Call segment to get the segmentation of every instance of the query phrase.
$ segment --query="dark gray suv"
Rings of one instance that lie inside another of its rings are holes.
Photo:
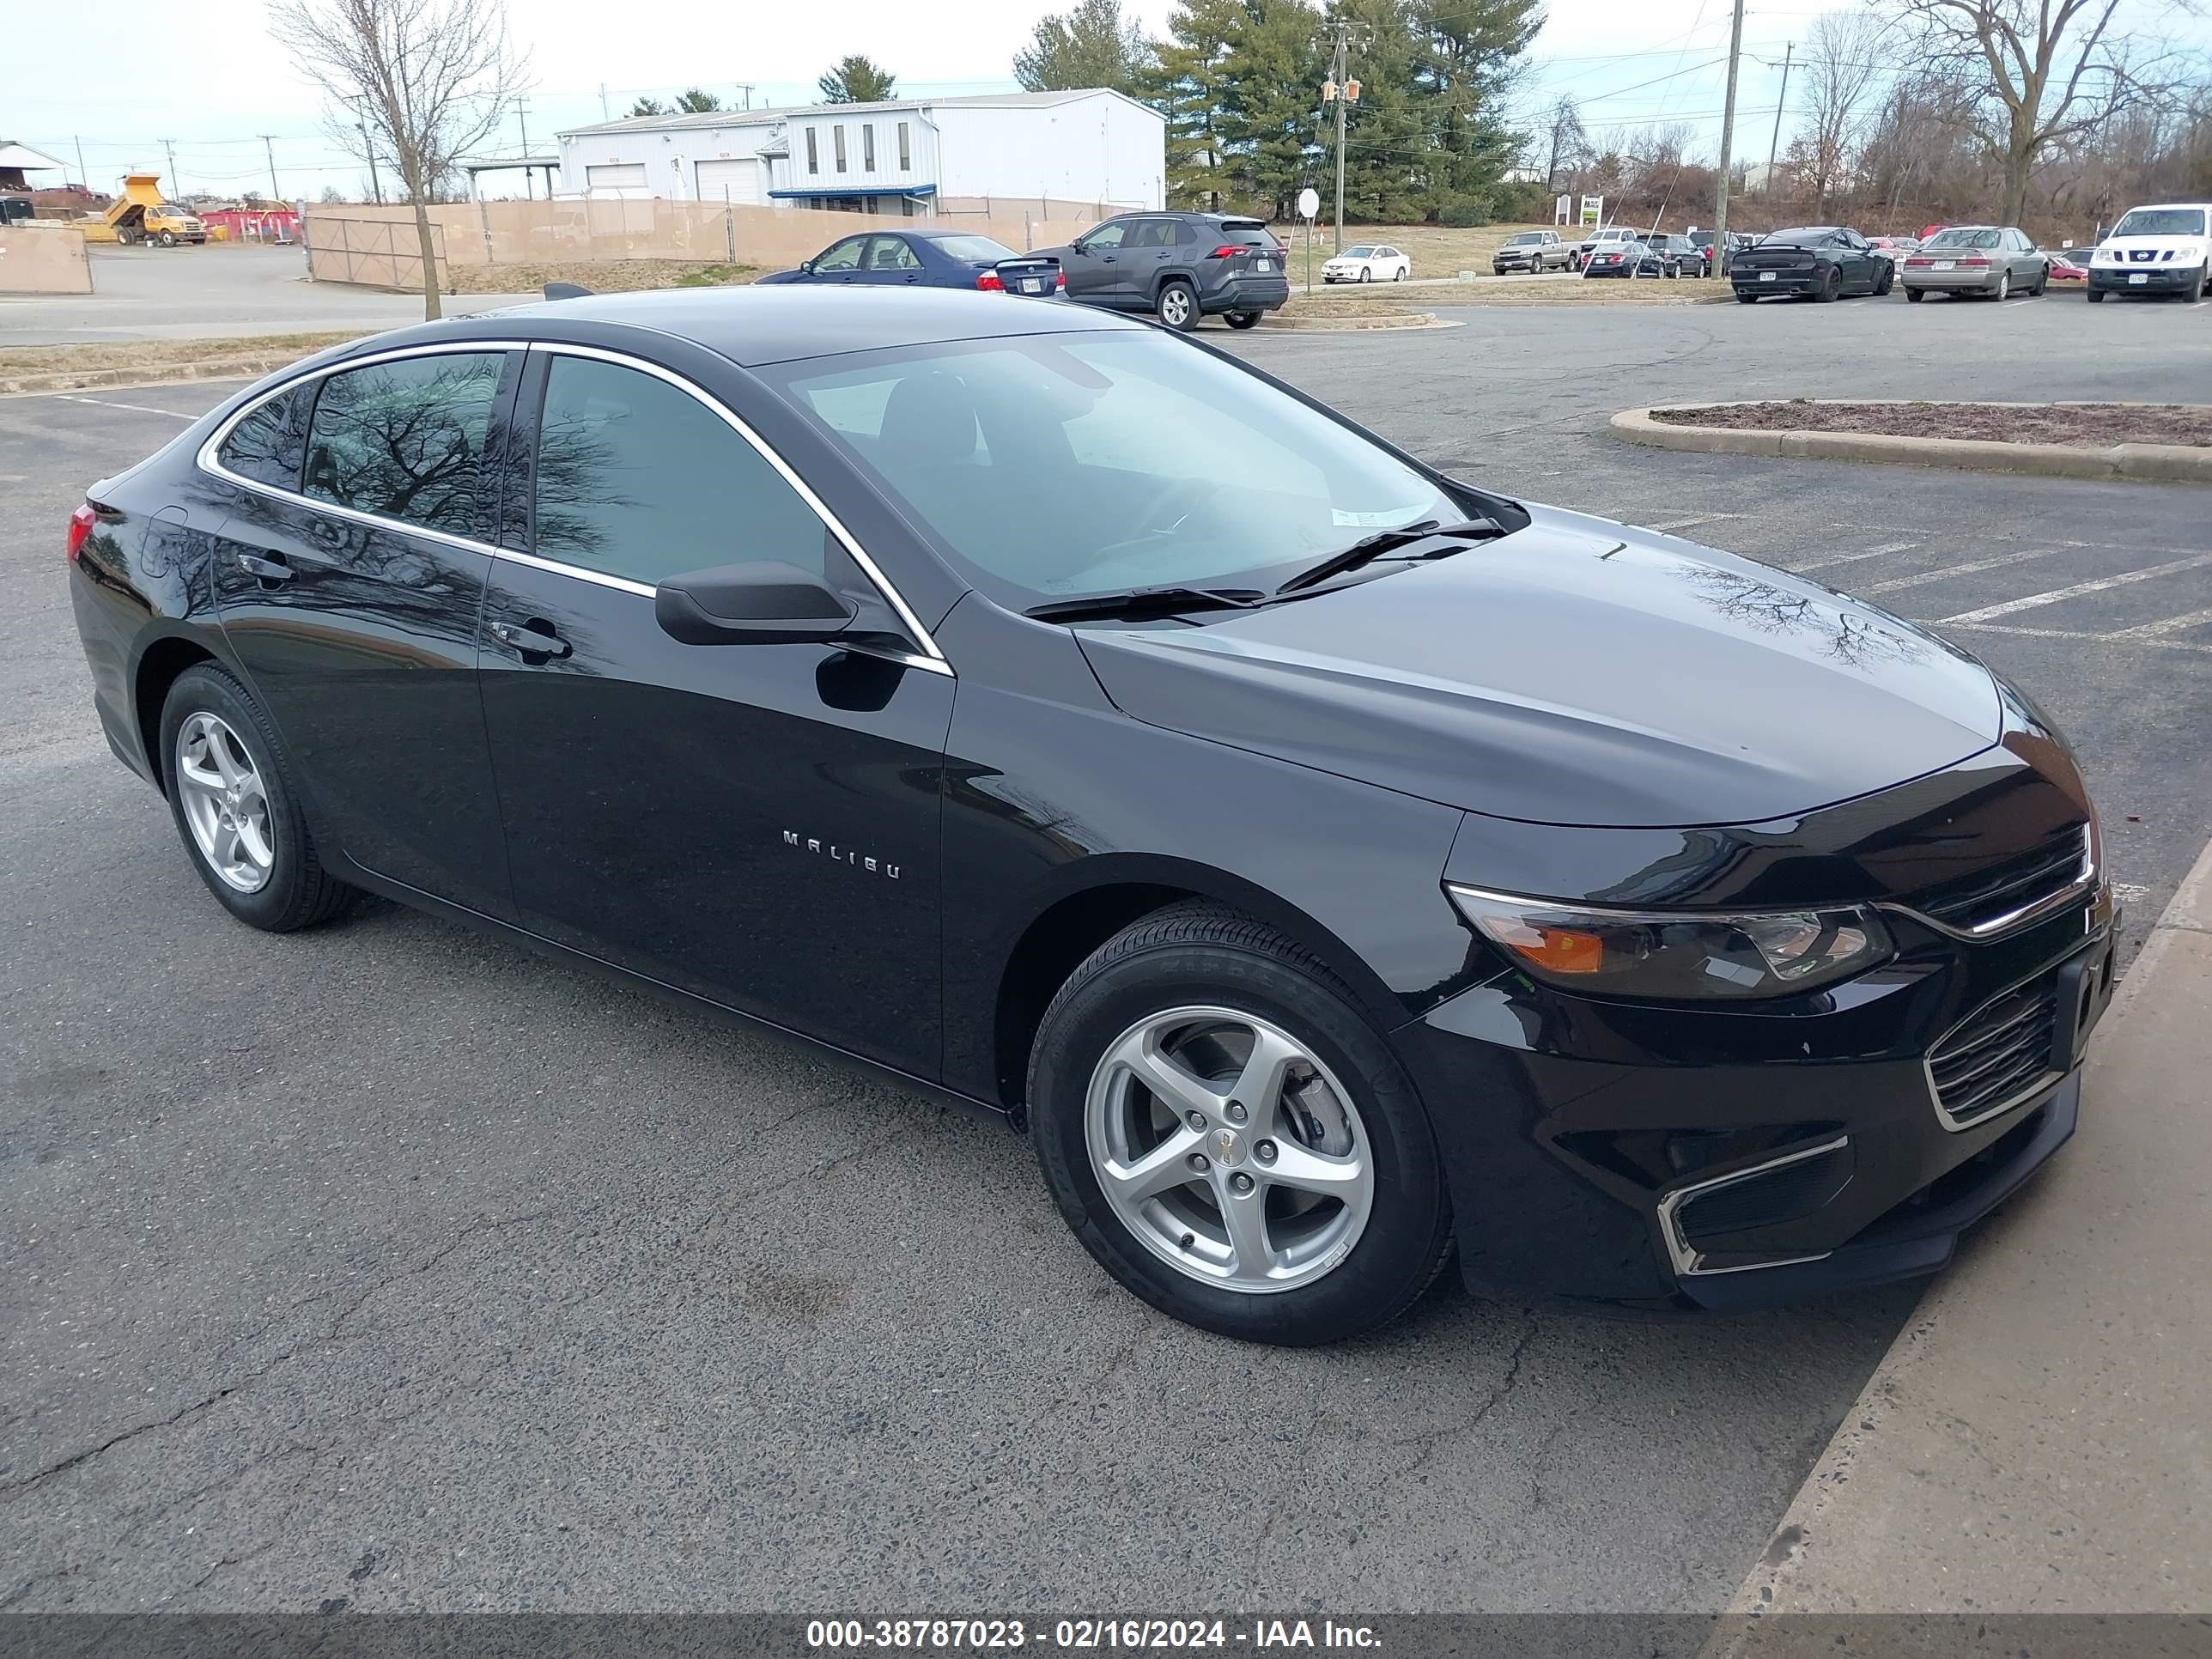
[[[1068,299],[1119,310],[1150,313],[1171,328],[1194,330],[1204,315],[1219,314],[1234,328],[1249,328],[1289,300],[1285,251],[1260,219],[1218,214],[1169,211],[1120,216],[1103,222],[1066,246],[1035,250],[1060,261]]]

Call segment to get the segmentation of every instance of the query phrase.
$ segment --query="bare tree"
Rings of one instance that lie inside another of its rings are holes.
[[[1880,81],[1879,52],[1885,26],[1868,12],[1839,9],[1823,14],[1814,21],[1803,55],[1803,109],[1808,124],[1800,152],[1803,178],[1814,187],[1814,220],[1826,220],[1831,198],[1843,179],[1860,122]]]
[[[356,133],[356,123],[366,122],[370,146],[389,156],[415,209],[427,319],[441,316],[439,274],[428,206],[459,159],[494,133],[522,83],[524,61],[509,49],[501,0],[278,0],[270,9],[271,31],[337,107],[328,118],[333,137]]]
[[[2161,97],[2166,90],[2130,62],[2131,40],[2116,23],[2124,0],[1900,0],[1903,15],[1920,25],[1929,58],[1969,67],[1984,82],[1982,103],[1973,112],[1974,129],[1981,143],[2004,170],[2001,222],[2016,223],[2024,216],[2032,172],[2045,152],[2068,137],[2093,131],[2130,107]]]
[[[1589,153],[1589,141],[1573,98],[1563,95],[1556,101],[1545,118],[1548,144],[1546,178],[1547,190],[1557,191],[1563,167],[1571,172]]]

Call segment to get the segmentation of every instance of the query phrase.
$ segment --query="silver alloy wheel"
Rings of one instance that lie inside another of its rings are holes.
[[[1159,313],[1162,320],[1171,326],[1181,327],[1189,319],[1193,301],[1188,291],[1179,285],[1171,285],[1162,293],[1159,301]]]
[[[1321,1279],[1346,1259],[1366,1227],[1373,1201],[1372,1150],[1351,1093],[1297,1038],[1258,1016],[1223,1007],[1194,1006],[1160,1011],[1131,1026],[1109,1045],[1095,1069],[1085,1101],[1085,1139],[1092,1169],[1110,1209],[1147,1250],[1189,1278],[1216,1287],[1249,1293],[1276,1293]]]
[[[269,805],[261,776],[251,754],[232,728],[216,714],[202,710],[188,716],[179,729],[173,769],[184,817],[197,848],[211,869],[228,885],[242,893],[258,892],[271,878],[275,857]]]
[[[2000,273],[1995,293],[1995,298],[2001,302],[2008,297],[2010,289],[2009,272]]]

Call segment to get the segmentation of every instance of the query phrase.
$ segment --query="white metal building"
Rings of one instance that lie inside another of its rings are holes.
[[[610,191],[717,203],[775,204],[911,216],[931,214],[939,205],[1036,202],[1048,213],[1061,204],[1085,204],[1103,210],[1164,206],[1164,117],[1118,92],[1089,89],[635,118],[560,132],[562,190],[569,195]]]

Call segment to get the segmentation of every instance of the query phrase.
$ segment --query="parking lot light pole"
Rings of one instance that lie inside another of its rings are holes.
[[[1743,0],[1735,2],[1720,147],[1714,233],[1715,246],[1724,252],[1727,246],[1729,176],[1732,161],[1732,147],[1744,11]]]

